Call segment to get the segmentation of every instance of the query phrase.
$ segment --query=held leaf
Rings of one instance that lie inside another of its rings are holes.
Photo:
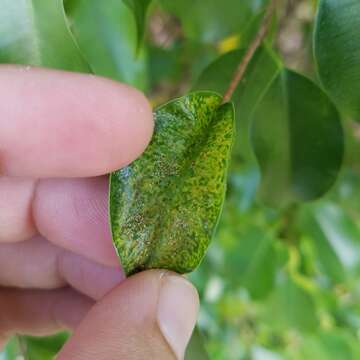
[[[113,239],[124,270],[128,275],[149,268],[164,268],[182,273],[190,272],[199,264],[203,257],[216,227],[221,211],[225,193],[227,168],[234,136],[234,110],[232,104],[221,105],[222,98],[214,92],[195,92],[166,104],[155,110],[155,132],[151,143],[143,155],[126,168],[116,171],[111,175],[110,190],[110,215]]]

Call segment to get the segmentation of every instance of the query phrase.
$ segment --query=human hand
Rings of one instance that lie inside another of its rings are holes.
[[[103,175],[128,164],[141,154],[150,140],[153,127],[151,108],[142,94],[127,86],[94,76],[14,66],[0,66],[0,332],[0,348],[12,334],[48,335],[65,328],[75,332],[58,356],[58,360],[170,359],[182,357],[194,326],[198,307],[196,290],[183,277],[159,270],[143,272],[125,280],[113,248],[108,223],[107,198],[107,177]]]

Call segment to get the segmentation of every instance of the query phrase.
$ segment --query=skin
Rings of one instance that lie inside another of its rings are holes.
[[[48,335],[65,328],[75,332],[56,359],[61,360],[142,359],[146,358],[167,359],[182,358],[184,349],[172,345],[162,330],[156,314],[160,288],[167,274],[159,270],[143,272],[125,280],[112,244],[108,223],[107,196],[108,178],[103,175],[129,164],[142,153],[150,141],[153,129],[152,111],[148,102],[141,93],[127,86],[93,76],[40,69],[27,70],[17,66],[0,66],[0,319],[0,349],[13,334]],[[194,295],[191,302],[196,303],[198,299]]]

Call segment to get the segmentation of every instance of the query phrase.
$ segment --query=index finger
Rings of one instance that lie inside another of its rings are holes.
[[[152,111],[148,102],[142,93],[128,86],[103,78],[81,74],[35,68],[30,69],[11,65],[2,65],[0,71],[0,174],[28,177],[80,177],[101,175],[126,165],[140,155],[150,141],[153,128]]]

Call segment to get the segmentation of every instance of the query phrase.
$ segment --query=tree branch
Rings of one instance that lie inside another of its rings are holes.
[[[264,39],[269,29],[271,23],[272,17],[276,7],[276,0],[269,0],[269,4],[266,10],[263,20],[259,29],[255,37],[248,48],[241,62],[235,72],[232,80],[229,86],[224,95],[223,99],[223,103],[229,102],[240,81],[241,81],[252,58]]]

